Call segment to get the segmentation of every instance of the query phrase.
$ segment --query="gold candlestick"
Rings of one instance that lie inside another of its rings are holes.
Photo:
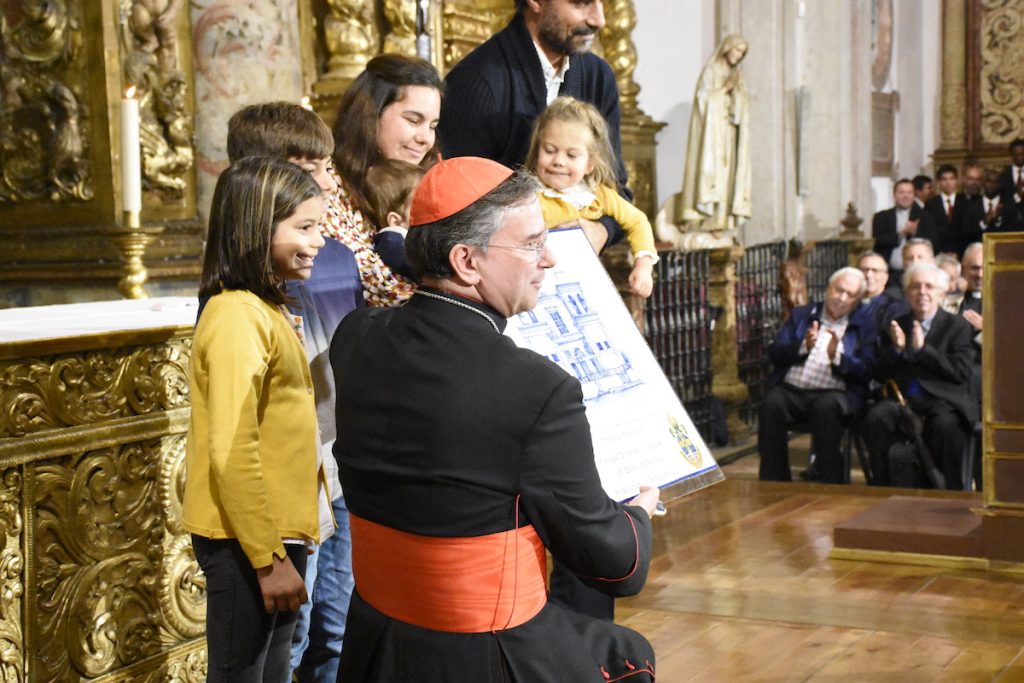
[[[124,211],[123,225],[114,233],[113,238],[125,262],[122,277],[118,284],[118,288],[123,297],[129,299],[139,299],[150,298],[143,286],[148,281],[148,273],[143,260],[146,248],[163,229],[158,226],[141,227],[139,211]]]

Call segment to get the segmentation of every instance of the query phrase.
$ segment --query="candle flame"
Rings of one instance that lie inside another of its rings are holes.
[[[300,106],[307,110],[312,111],[311,98],[307,95],[303,95],[300,100]]]
[[[124,96],[128,99],[133,99],[136,91],[136,86],[132,85],[126,91]]]

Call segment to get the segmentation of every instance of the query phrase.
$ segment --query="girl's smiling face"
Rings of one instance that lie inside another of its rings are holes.
[[[592,134],[585,126],[556,120],[548,123],[543,132],[538,149],[536,174],[544,184],[554,189],[563,190],[579,184],[594,169],[589,150],[594,142]]]
[[[324,203],[320,197],[314,197],[301,202],[291,216],[280,221],[275,227],[270,246],[271,263],[274,274],[282,280],[308,279],[311,274],[314,258],[325,242],[317,227],[324,210]]]

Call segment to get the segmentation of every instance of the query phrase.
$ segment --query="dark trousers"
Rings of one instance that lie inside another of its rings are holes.
[[[610,622],[614,621],[614,598],[586,585],[581,581],[574,574],[558,561],[554,560],[550,578],[549,597],[550,601],[579,614]]]
[[[297,612],[266,613],[255,570],[235,539],[213,539],[192,535],[192,541],[197,561],[207,579],[207,608],[206,625],[208,660],[207,683],[288,683],[291,679],[290,652]],[[287,554],[300,576],[304,575],[307,551],[305,545],[285,544]]]
[[[961,464],[969,432],[966,421],[950,402],[934,397],[911,397],[909,404],[922,421],[924,442],[937,466],[944,476],[947,489],[962,490]],[[907,440],[896,431],[900,421],[898,404],[891,400],[883,400],[874,405],[868,412],[864,420],[862,432],[869,453],[874,485],[891,485],[888,451],[894,442]]]
[[[846,465],[840,451],[841,442],[845,426],[853,413],[850,396],[843,390],[806,390],[780,384],[768,390],[762,402],[759,418],[758,450],[760,455],[759,478],[764,481],[791,481],[788,447],[788,430],[797,423],[810,431],[813,452],[822,481],[826,483],[844,483],[846,479]]]

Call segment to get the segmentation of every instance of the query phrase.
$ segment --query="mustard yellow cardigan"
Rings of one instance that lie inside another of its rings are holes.
[[[595,190],[596,198],[590,205],[579,209],[565,199],[549,194],[543,190],[539,194],[546,228],[550,229],[571,221],[577,221],[581,218],[596,220],[605,215],[615,218],[622,227],[634,257],[645,251],[656,260],[657,253],[652,226],[644,213],[619,195],[615,190],[605,184]]]
[[[318,432],[312,383],[305,351],[291,324],[279,308],[248,291],[227,291],[210,298],[197,325],[193,343],[190,370],[192,413],[186,448],[186,479],[183,502],[183,525],[192,533],[213,539],[236,538],[254,568],[270,565],[273,556],[286,557],[282,538],[311,539],[319,543],[318,494],[322,482],[317,465]]]

